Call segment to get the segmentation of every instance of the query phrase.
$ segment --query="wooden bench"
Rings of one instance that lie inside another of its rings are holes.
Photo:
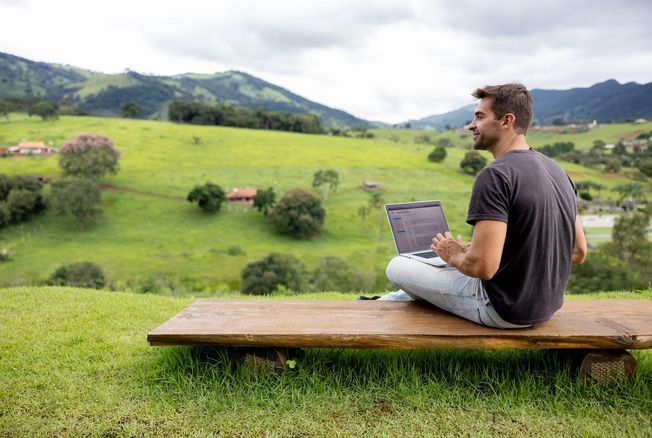
[[[288,348],[362,348],[407,349],[452,348],[487,349],[562,349],[577,351],[581,354],[580,374],[589,377],[604,378],[614,375],[632,375],[637,363],[625,349],[652,349],[652,300],[568,300],[552,319],[534,328],[513,330],[492,329],[480,326],[421,302],[352,301],[200,299],[148,334],[148,340],[151,345],[203,345],[261,347],[275,350],[277,360],[284,365]]]

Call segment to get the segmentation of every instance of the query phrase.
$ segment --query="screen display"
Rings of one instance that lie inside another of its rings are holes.
[[[444,233],[449,230],[444,214],[442,206],[439,202],[434,201],[430,202],[415,203],[396,205],[388,205],[387,208],[388,217],[399,253],[406,253],[430,249],[431,241],[437,233]]]

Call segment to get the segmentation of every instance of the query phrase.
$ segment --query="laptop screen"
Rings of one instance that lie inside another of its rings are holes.
[[[442,204],[438,201],[426,201],[420,202],[394,204],[389,204],[385,206],[388,217],[396,245],[399,253],[406,253],[430,249],[433,237],[438,233],[444,233],[449,230],[444,214]]]

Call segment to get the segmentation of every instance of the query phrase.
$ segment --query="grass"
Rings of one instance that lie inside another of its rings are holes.
[[[652,354],[648,351],[634,351],[640,370],[633,381],[590,385],[575,379],[569,366],[547,351],[495,351],[440,350],[406,351],[308,349],[295,370],[279,373],[242,365],[231,367],[223,351],[185,347],[148,347],[145,334],[189,304],[193,297],[178,298],[65,288],[0,288],[0,436],[45,435],[91,435],[95,436],[172,435],[322,436],[327,435],[482,435],[645,436],[652,431]],[[606,297],[652,299],[652,289],[641,293],[593,294],[589,298]],[[353,295],[331,293],[298,296],[302,298],[353,299]]]
[[[371,276],[383,277],[384,267],[395,251],[383,212],[375,211],[363,221],[358,214],[359,208],[369,204],[369,194],[358,188],[364,180],[380,181],[386,203],[437,198],[443,201],[452,231],[469,239],[472,230],[464,221],[474,178],[460,172],[459,163],[466,151],[459,133],[452,131],[428,135],[450,137],[458,147],[448,149],[448,158],[441,164],[429,163],[425,157],[433,146],[413,143],[413,137],[424,132],[378,130],[376,139],[359,139],[216,127],[182,125],[155,121],[63,116],[57,121],[42,121],[12,114],[9,121],[0,120],[0,144],[13,144],[24,139],[49,141],[58,146],[82,131],[108,135],[122,152],[119,173],[105,180],[117,189],[103,192],[103,218],[83,233],[71,217],[59,217],[51,213],[24,224],[0,231],[0,250],[6,247],[13,255],[11,261],[0,264],[0,286],[16,286],[34,284],[44,279],[62,264],[89,261],[101,266],[117,290],[132,290],[151,279],[177,291],[224,290],[238,289],[240,272],[245,265],[274,251],[293,254],[305,262],[313,270],[323,256],[337,255]],[[273,186],[279,195],[293,187],[311,188],[313,173],[320,169],[336,169],[342,184],[324,202],[327,215],[321,234],[317,239],[301,241],[276,234],[259,213],[248,208],[227,206],[217,215],[204,214],[184,199],[194,185],[212,181],[227,189],[246,186],[263,187]],[[37,173],[57,178],[60,174],[56,157],[0,158],[0,174]],[[589,179],[605,184],[604,197],[610,197],[609,188],[629,180],[620,175],[605,175],[596,170],[563,163],[574,179]],[[239,245],[246,254],[228,257],[225,249]],[[398,135],[398,141],[389,140],[390,135]],[[200,137],[200,144],[194,144],[193,137]]]

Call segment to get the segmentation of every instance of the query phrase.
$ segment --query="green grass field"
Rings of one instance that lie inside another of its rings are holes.
[[[176,292],[238,289],[240,271],[248,263],[273,251],[292,254],[302,259],[311,270],[323,256],[338,255],[368,274],[383,277],[384,267],[395,251],[383,211],[374,212],[363,221],[358,215],[359,206],[368,205],[369,194],[358,188],[363,181],[374,180],[383,184],[385,202],[436,199],[443,200],[452,231],[469,239],[472,228],[464,222],[473,178],[460,172],[459,163],[466,151],[458,140],[453,142],[460,147],[448,148],[448,158],[441,164],[429,163],[426,157],[432,146],[413,143],[413,137],[424,132],[378,130],[376,139],[358,139],[215,127],[181,125],[165,122],[89,117],[62,117],[57,121],[43,121],[12,114],[9,121],[0,121],[0,145],[10,145],[22,140],[42,140],[58,146],[82,131],[103,134],[113,139],[122,153],[119,173],[106,179],[116,190],[103,192],[103,217],[87,231],[80,231],[71,217],[58,217],[51,213],[24,224],[0,231],[0,250],[4,248],[14,254],[9,262],[0,263],[0,286],[28,285],[43,280],[59,265],[89,260],[102,267],[116,290],[137,289],[141,283],[153,280],[169,285]],[[321,235],[315,239],[302,241],[278,235],[270,228],[261,214],[246,207],[225,206],[218,215],[206,215],[184,198],[194,185],[212,181],[227,189],[246,186],[263,187],[273,186],[279,195],[293,187],[311,188],[313,173],[320,169],[336,169],[342,184],[324,203],[327,215]],[[0,174],[37,173],[57,178],[60,174],[56,157],[0,158]],[[596,170],[563,163],[573,178],[599,181],[609,188],[628,180],[621,175],[605,175]],[[247,254],[229,257],[225,249],[238,244]],[[435,135],[454,137],[460,134],[452,131]],[[620,127],[602,127],[610,133]],[[193,137],[200,137],[200,144],[194,144]]]
[[[67,288],[0,288],[0,436],[326,436],[391,436],[488,435],[511,436],[649,436],[652,431],[652,352],[632,351],[640,364],[634,380],[590,385],[575,378],[570,367],[548,351],[493,351],[443,350],[404,351],[308,349],[296,368],[282,373],[240,365],[232,368],[222,351],[185,347],[148,347],[145,334],[188,305],[193,299]],[[652,299],[652,290],[637,293],[615,293],[573,297]],[[353,299],[354,295],[329,293],[301,296],[314,299]]]

